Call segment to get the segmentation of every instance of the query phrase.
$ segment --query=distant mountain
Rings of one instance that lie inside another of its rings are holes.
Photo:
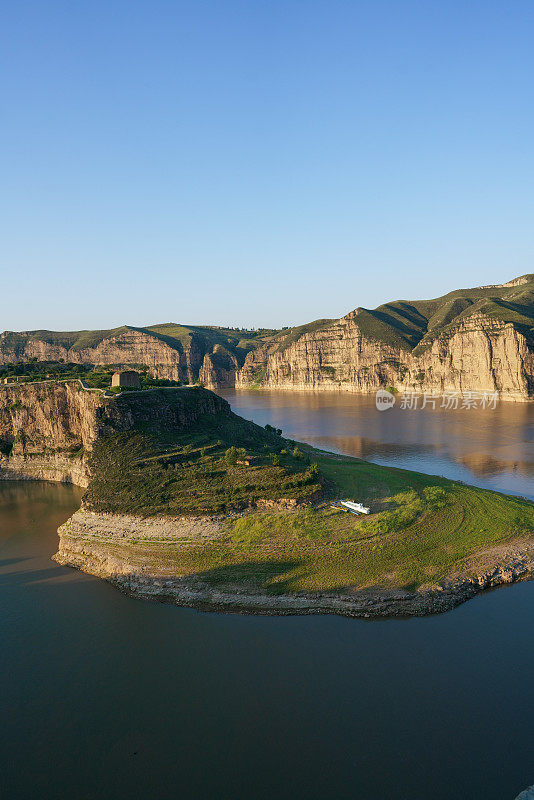
[[[214,326],[187,326],[174,323],[166,323],[145,327],[124,326],[106,330],[88,330],[69,332],[41,330],[21,332],[5,332],[0,335],[0,364],[36,359],[40,361],[60,361],[101,365],[146,365],[156,377],[193,382],[198,381],[206,356],[209,356],[210,369],[217,369],[221,374],[221,380],[224,372],[234,373],[242,366],[249,351],[257,346],[257,342],[266,343],[277,331],[266,330],[254,331],[222,328]]]
[[[443,391],[487,390],[500,392],[503,397],[522,399],[534,397],[534,274],[528,274],[500,285],[457,290],[432,300],[394,301],[373,309],[357,308],[338,320],[317,320],[306,325],[280,330],[253,331],[168,323],[144,327],[124,326],[109,330],[68,332],[36,331],[0,334],[0,365],[33,358],[78,363],[122,365],[146,365],[155,377],[201,382],[213,389],[227,386],[367,392],[384,386],[400,390]]]

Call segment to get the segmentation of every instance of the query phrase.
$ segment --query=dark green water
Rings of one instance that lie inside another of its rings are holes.
[[[56,528],[78,506],[79,491],[54,484],[0,483],[0,704],[1,708],[0,789],[1,799],[164,800],[171,798],[285,799],[508,800],[534,781],[534,582],[502,589],[478,598],[444,616],[417,620],[368,622],[330,617],[268,618],[210,614],[132,600],[103,582],[50,562],[57,543]]]

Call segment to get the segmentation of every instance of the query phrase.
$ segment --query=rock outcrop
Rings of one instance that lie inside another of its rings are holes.
[[[534,785],[532,785],[520,793],[516,798],[516,800],[534,800]]]
[[[525,275],[501,285],[456,291],[429,301],[394,301],[373,310],[358,308],[337,320],[320,320],[293,329],[254,331],[168,324],[141,328],[125,326],[113,330],[64,333],[45,331],[0,334],[0,366],[21,360],[62,361],[80,364],[146,366],[153,377],[199,383],[213,390],[226,387],[370,392],[389,387],[402,391],[440,392],[497,391],[502,399],[525,400],[534,398],[534,275]]]
[[[436,338],[428,348],[412,351],[365,336],[353,315],[349,315],[317,330],[304,333],[295,341],[286,345],[283,339],[263,346],[249,353],[242,369],[236,374],[236,388],[259,386],[272,389],[321,390],[338,390],[354,392],[372,392],[380,388],[392,387],[400,391],[445,392],[498,391],[503,399],[525,400],[534,397],[534,350],[530,341],[511,324],[482,317],[470,317]]]
[[[98,435],[98,418],[100,409],[106,401],[101,392],[84,390],[78,381],[65,383],[47,382],[17,386],[0,386],[0,478],[5,479],[29,478],[70,482],[85,487],[88,481],[87,454]]]
[[[203,358],[203,353],[199,352],[193,341],[187,348],[177,342],[172,346],[163,340],[147,332],[126,327],[115,331],[106,332],[106,336],[91,346],[75,346],[68,340],[56,339],[52,332],[25,332],[19,333],[5,332],[0,335],[0,362],[5,364],[36,359],[40,361],[62,361],[79,364],[114,365],[146,365],[154,376],[174,380],[196,380]]]
[[[108,397],[98,390],[84,389],[79,381],[56,382],[49,381],[40,383],[0,386],[0,479],[36,479],[69,482],[86,488],[90,479],[89,456],[97,439],[111,433],[130,430],[139,422],[157,423],[161,429],[186,427],[204,414],[213,414],[221,411],[231,413],[228,404],[221,397],[199,389],[157,389]]]
[[[311,614],[333,614],[361,618],[420,616],[446,612],[488,589],[530,579],[534,573],[534,546],[529,539],[493,548],[477,557],[477,565],[444,579],[440,584],[420,588],[416,591],[400,588],[373,587],[334,592],[282,592],[272,595],[238,583],[223,586],[208,582],[202,574],[191,575],[181,574],[174,560],[168,557],[171,547],[176,553],[185,546],[202,547],[208,542],[221,543],[225,537],[225,518],[145,518],[92,512],[81,508],[59,530],[59,549],[53,558],[60,564],[70,566],[109,581],[123,591],[137,597],[207,610],[268,615]],[[150,546],[149,550],[136,548],[140,541]]]
[[[267,583],[255,589],[238,577],[241,556],[231,549],[235,541],[228,526],[243,515],[270,512],[294,514],[302,497],[307,505],[317,497],[317,465],[288,473],[276,471],[274,459],[265,466],[266,474],[255,478],[257,466],[231,480],[220,463],[228,463],[227,443],[240,440],[266,446],[271,433],[233,415],[226,400],[200,387],[134,391],[115,396],[84,388],[80,381],[46,382],[0,387],[0,479],[40,479],[70,482],[88,488],[83,505],[59,531],[60,545],[55,560],[101,577],[137,596],[198,607],[254,613],[334,613],[353,616],[421,615],[445,611],[488,588],[530,578],[534,572],[534,546],[531,536],[530,507],[523,509],[525,534],[461,559],[438,584],[428,583],[414,590],[406,586],[363,582],[335,590],[266,592]],[[211,458],[208,451],[215,445],[226,458],[216,457],[202,467],[188,441],[176,451],[177,443],[190,428],[193,436],[227,437],[199,448],[199,459]],[[193,549],[204,547],[218,551],[214,581],[211,569],[190,570]],[[191,504],[191,496],[206,495],[209,489],[214,496],[224,492],[232,502],[229,508],[207,512],[205,506]],[[165,449],[121,449],[121,443],[149,441],[150,430]],[[235,505],[240,485],[248,501],[259,493],[259,498],[245,507]],[[265,475],[276,481],[277,494],[271,499]],[[185,494],[179,477],[182,470],[188,470]],[[289,500],[275,500],[283,491],[295,492]],[[221,584],[219,566],[224,566],[226,577]],[[295,553],[295,536],[292,532],[291,555]],[[292,562],[279,561],[285,570]],[[514,526],[519,513],[514,504]],[[220,560],[228,545],[227,560]],[[520,503],[515,497],[506,502]]]

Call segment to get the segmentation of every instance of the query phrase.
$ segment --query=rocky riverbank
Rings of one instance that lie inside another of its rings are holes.
[[[82,508],[61,528],[57,560],[110,581],[133,595],[196,607],[264,614],[333,613],[362,617],[423,615],[447,610],[486,588],[529,578],[534,568],[534,505],[528,501],[410,471],[391,469],[353,458],[320,451],[286,439],[270,425],[263,428],[232,413],[227,401],[202,388],[155,389],[110,396],[87,391],[77,382],[52,382],[0,387],[0,479],[38,479],[67,481],[86,487]],[[333,497],[356,497],[372,510],[368,517],[340,514],[330,505]]]
[[[67,482],[87,488],[91,480],[90,457],[96,442],[110,435],[131,430],[138,424],[157,423],[161,429],[180,429],[192,424],[204,414],[231,413],[228,403],[220,397],[200,389],[156,389],[113,396],[94,389],[88,389],[78,380],[5,385],[0,386],[0,479],[11,480],[31,479]]]
[[[81,509],[59,529],[60,545],[54,559],[60,564],[70,566],[108,581],[123,591],[136,597],[206,610],[262,615],[331,614],[362,618],[423,616],[448,611],[483,591],[514,582],[531,579],[534,575],[534,541],[520,540],[479,552],[459,569],[438,584],[422,586],[416,591],[408,591],[402,588],[356,587],[340,592],[299,592],[271,594],[237,583],[221,583],[215,572],[200,574],[181,574],[179,554],[181,549],[204,545],[208,542],[224,541],[227,524],[232,517],[189,518],[185,517],[145,519],[129,515],[99,514]]]

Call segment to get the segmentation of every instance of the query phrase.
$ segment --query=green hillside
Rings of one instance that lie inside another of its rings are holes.
[[[113,557],[158,575],[194,575],[209,583],[253,588],[269,594],[330,591],[346,593],[365,587],[415,590],[460,572],[484,573],[489,548],[530,541],[534,533],[534,505],[528,501],[469,486],[436,476],[386,467],[316,449],[283,438],[281,432],[246,421],[222,405],[218,411],[180,426],[162,424],[161,407],[179,407],[184,415],[208,394],[203,389],[181,389],[122,396],[108,406],[109,419],[114,419],[113,405],[131,412],[138,421],[132,430],[105,435],[95,444],[91,458],[92,479],[83,503],[91,511],[147,517],[220,515],[217,537],[191,540],[180,538],[142,538],[125,530],[119,541],[106,540],[106,547]],[[333,498],[357,498],[372,510],[368,517],[343,513],[330,505]]]
[[[264,342],[266,338],[275,335],[278,331],[269,329],[249,330],[225,328],[213,326],[190,326],[173,323],[164,323],[136,329],[157,336],[171,346],[179,349],[188,345],[193,341],[206,352],[214,352],[221,357],[228,353],[236,357],[241,366],[248,352]]]
[[[363,334],[370,338],[409,350],[416,348],[418,352],[429,346],[434,339],[469,317],[481,314],[492,319],[513,324],[530,339],[534,339],[534,274],[529,274],[522,277],[523,282],[514,286],[505,285],[456,290],[441,297],[429,300],[397,301],[385,304],[373,310],[359,308],[353,317]]]
[[[441,297],[428,300],[400,300],[386,303],[375,309],[359,308],[350,316],[366,337],[406,350],[423,351],[437,337],[471,316],[480,315],[506,323],[513,323],[530,341],[534,341],[534,274],[528,274],[509,283],[516,285],[491,286],[456,290]],[[101,342],[132,330],[154,337],[180,352],[191,347],[202,353],[212,353],[215,361],[226,368],[231,368],[234,358],[241,367],[248,352],[265,344],[275,343],[282,352],[304,335],[329,327],[335,320],[319,319],[303,325],[278,329],[263,329],[251,330],[210,326],[183,325],[178,323],[162,323],[145,327],[123,326],[106,330],[88,330],[65,332],[43,330],[4,333],[0,341],[0,352],[15,354],[24,360],[24,349],[28,343],[40,341],[53,346],[61,346],[74,352],[98,346]]]
[[[43,342],[52,346],[63,347],[69,349],[78,350],[95,347],[104,340],[121,334],[128,330],[128,326],[121,326],[117,328],[104,330],[86,330],[66,332],[43,330],[38,330],[23,332],[6,332],[2,339],[2,348],[14,349],[15,351],[22,350],[29,342]]]

